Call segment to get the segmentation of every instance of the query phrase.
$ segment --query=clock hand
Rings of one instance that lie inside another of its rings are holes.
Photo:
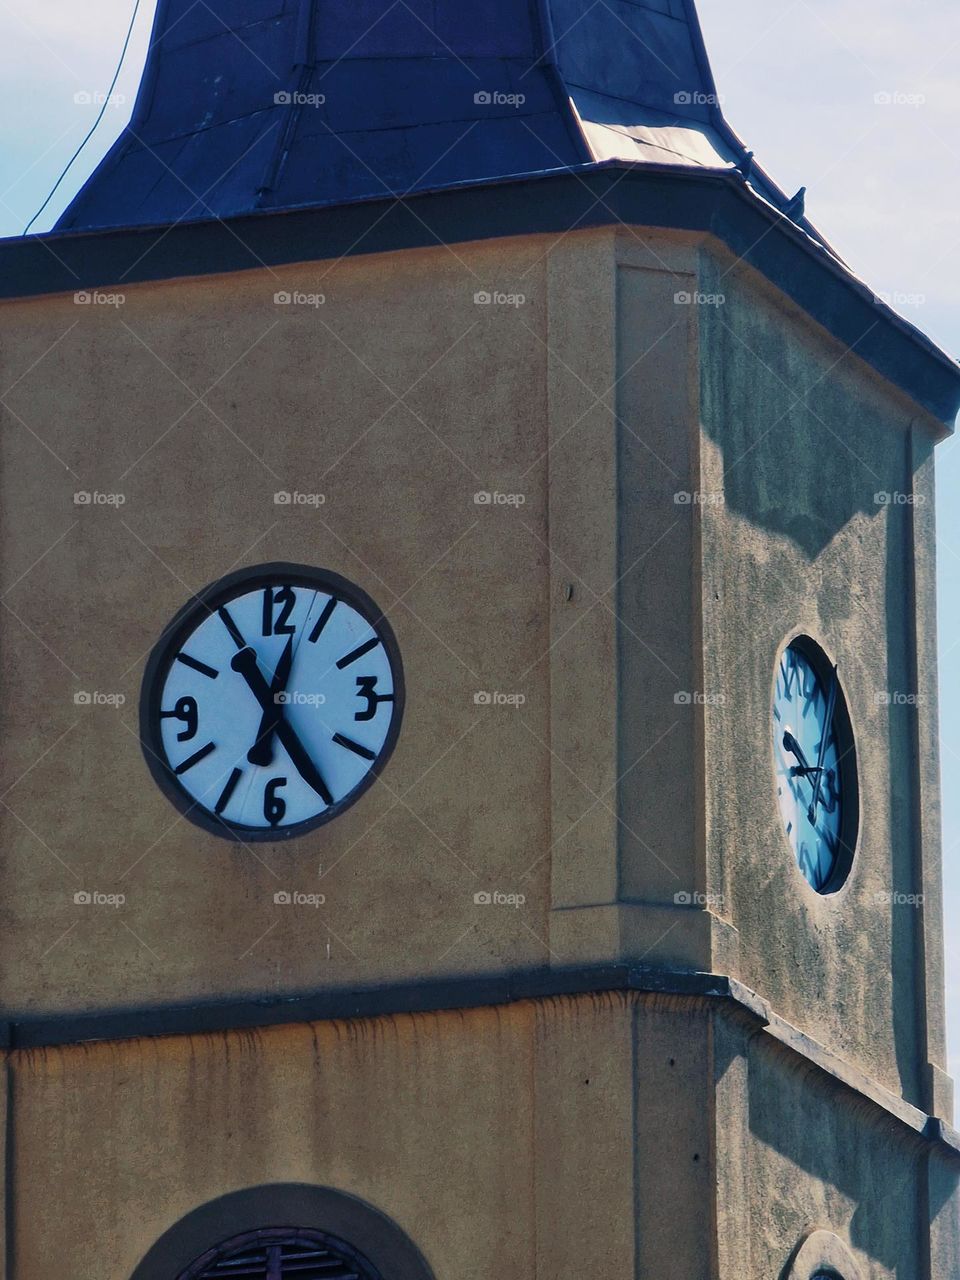
[[[274,757],[273,740],[282,712],[282,700],[291,671],[293,656],[293,638],[291,635],[277,665],[270,688],[272,707],[269,711],[264,709],[256,740],[248,755],[248,760],[251,764],[266,766],[272,763]]]
[[[274,703],[270,686],[260,672],[255,651],[248,647],[236,653],[231,661],[232,668],[243,676],[264,712],[272,716],[279,711],[276,727],[276,734],[305,782],[330,806],[335,802],[322,777],[286,716],[283,707]]]
[[[807,776],[813,772],[807,761],[804,753],[798,741],[790,731],[786,729],[783,739],[783,745],[785,749],[796,757],[799,762],[799,768],[794,770],[794,772]]]
[[[813,801],[809,810],[808,815],[811,825],[815,825],[819,805],[823,766],[829,734],[832,726],[837,694],[838,680],[838,667],[834,666],[828,701],[828,705],[819,750]]]

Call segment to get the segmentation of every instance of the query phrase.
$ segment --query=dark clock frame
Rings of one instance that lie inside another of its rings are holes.
[[[856,739],[843,683],[838,674],[837,700],[834,709],[834,724],[838,745],[842,811],[839,848],[832,874],[822,889],[807,885],[818,897],[827,898],[839,892],[848,881],[855,860],[861,825],[859,779]],[[828,688],[835,667],[826,652],[817,641],[805,633],[797,633],[787,639],[778,651],[774,669],[774,689],[776,685],[776,674],[784,654],[791,648],[798,650],[810,664],[824,689]],[[783,834],[783,825],[778,816],[778,828]]]
[[[169,622],[147,660],[142,683],[139,710],[141,747],[148,769],[161,791],[188,820],[210,834],[241,843],[279,843],[296,839],[333,820],[358,801],[377,779],[392,755],[398,739],[406,703],[404,672],[399,646],[385,614],[364,590],[335,572],[321,568],[285,562],[274,562],[234,571],[197,592]],[[160,727],[163,686],[172,662],[205,614],[212,613],[238,595],[277,584],[323,591],[340,599],[364,617],[377,632],[388,655],[394,682],[393,718],[384,745],[362,781],[342,799],[313,818],[289,827],[253,828],[226,821],[207,811],[180,783],[166,758]]]

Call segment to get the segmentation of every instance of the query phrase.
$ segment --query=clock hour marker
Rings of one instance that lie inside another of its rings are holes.
[[[178,777],[187,772],[204,759],[212,752],[216,749],[216,744],[211,741],[191,756],[176,768],[174,772]]]
[[[235,766],[216,804],[214,812],[217,816],[221,815],[227,806],[242,776],[242,770]]]
[[[338,669],[342,670],[365,655],[380,644],[380,637],[374,637],[363,644],[340,659],[336,664]]]
[[[234,641],[238,649],[243,649],[247,646],[243,636],[226,607],[222,605],[218,611],[218,615]]]
[[[321,614],[309,637],[309,643],[316,643],[330,619],[338,603],[337,598],[331,597],[328,601]]]
[[[344,735],[337,733],[332,740],[338,745],[347,749],[366,760],[371,761],[377,760],[376,753],[371,751],[359,744]]]
[[[196,659],[185,653],[181,653],[177,655],[177,661],[190,668],[211,679],[215,679],[219,676],[219,671]]]

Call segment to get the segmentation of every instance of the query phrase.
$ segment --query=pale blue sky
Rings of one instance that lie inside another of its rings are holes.
[[[953,354],[960,352],[960,80],[960,6],[953,0],[726,0],[700,0],[702,22],[727,116],[767,169],[789,192],[807,186],[807,211],[848,262],[878,292],[902,298],[901,310]],[[110,82],[136,0],[0,0],[0,235],[18,234],[45,198],[61,169],[95,118],[98,106],[75,101],[76,95],[104,93]],[[960,443],[956,439],[940,449],[939,471],[942,733],[947,881],[946,909],[952,1074],[960,1075],[960,725]],[[117,91],[126,101],[108,107],[101,126],[35,230],[48,227],[115,138],[135,97],[156,1],[141,0],[134,36]],[[902,99],[900,105],[877,103],[878,93]]]

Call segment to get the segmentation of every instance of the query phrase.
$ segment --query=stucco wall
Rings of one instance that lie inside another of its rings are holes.
[[[585,1266],[617,1280],[660,1274],[690,1280],[778,1277],[804,1233],[814,1226],[837,1233],[863,1268],[861,1280],[921,1280],[925,1250],[925,1160],[917,1137],[746,1024],[740,1016],[694,999],[600,995],[523,1003],[507,1008],[294,1026],[247,1033],[108,1043],[12,1054],[7,1179],[9,1280],[46,1280],[52,1259],[69,1259],[70,1275],[127,1280],[158,1240],[192,1211],[242,1188],[294,1183],[333,1188],[370,1204],[391,1219],[420,1250],[438,1280],[490,1280],[508,1275],[540,1280],[581,1280]],[[933,1213],[956,1191],[956,1164],[942,1170]],[[952,1253],[932,1271],[933,1280],[950,1280],[956,1261]]]
[[[721,494],[722,504],[702,507],[705,689],[726,699],[704,709],[710,878],[739,934],[739,976],[791,1021],[919,1106],[926,1101],[927,1034],[933,1061],[942,1063],[939,860],[935,805],[936,749],[916,737],[935,716],[935,669],[928,664],[934,602],[926,590],[917,609],[916,579],[929,580],[933,551],[932,502],[928,473],[934,439],[928,423],[866,370],[855,356],[826,339],[732,259],[703,254],[703,291],[726,298],[722,305],[700,307],[704,492]],[[776,661],[781,647],[799,632],[814,637],[838,665],[855,735],[860,797],[860,837],[851,875],[841,892],[821,897],[799,876],[775,805],[770,710]],[[926,973],[921,935],[927,925]],[[924,879],[924,858],[935,874]]]

